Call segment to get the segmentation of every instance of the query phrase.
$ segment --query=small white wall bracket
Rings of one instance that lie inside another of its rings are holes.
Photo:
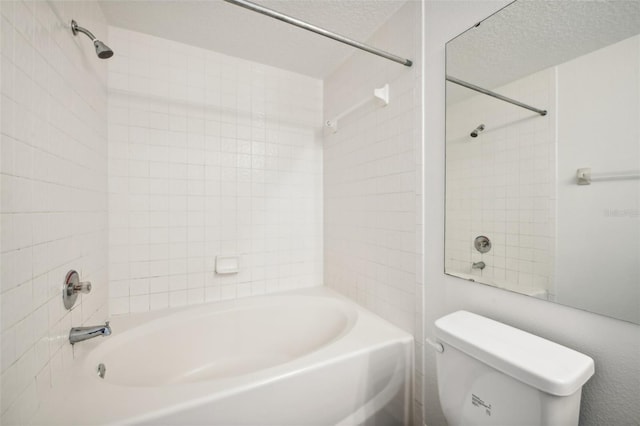
[[[337,120],[335,119],[331,120],[327,120],[325,124],[330,130],[331,128],[332,133],[336,133],[337,131]]]
[[[592,180],[591,175],[591,168],[579,168],[581,169],[577,169],[576,178],[577,184],[580,185],[590,185]]]
[[[389,104],[389,86],[390,85],[386,84],[384,86],[380,88],[374,89],[374,97],[382,101],[384,107],[385,106]]]
[[[336,133],[338,128],[338,121],[351,113],[371,101],[371,97],[369,97],[354,105],[332,119],[326,121],[325,125],[332,130],[333,133]],[[383,86],[379,88],[375,88],[373,94],[373,99],[380,102],[383,107],[389,104],[389,85],[388,83]]]

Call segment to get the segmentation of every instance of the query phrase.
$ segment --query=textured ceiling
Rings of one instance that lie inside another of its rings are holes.
[[[447,44],[447,74],[488,89],[496,88],[530,74],[564,62],[640,33],[640,0],[590,1],[558,0],[550,1],[530,1],[520,0],[508,6]],[[448,82],[447,88],[448,100],[453,101],[475,93]]]
[[[131,30],[137,31],[282,68],[318,78],[324,78],[353,52],[353,48],[220,0],[199,1],[181,0],[166,1],[152,0],[131,1],[113,0],[100,0],[101,5],[109,24]],[[259,4],[357,40],[364,42],[392,15],[399,9],[406,0],[253,0]]]

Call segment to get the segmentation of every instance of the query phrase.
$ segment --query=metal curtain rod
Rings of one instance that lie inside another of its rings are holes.
[[[510,98],[504,96],[497,93],[480,87],[472,84],[453,77],[447,75],[446,80],[459,85],[478,92],[498,99],[515,105],[535,112],[543,116],[547,115],[547,110],[542,110],[523,103]]]
[[[412,61],[392,54],[387,52],[329,31],[306,22],[289,16],[279,12],[245,0],[224,0],[224,1],[276,19],[303,29],[310,31],[337,41],[382,57],[409,67],[412,67]]]

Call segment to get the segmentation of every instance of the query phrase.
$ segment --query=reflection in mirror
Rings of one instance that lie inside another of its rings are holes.
[[[446,228],[445,269],[448,274],[640,324],[640,1],[516,1],[447,43],[446,168]]]

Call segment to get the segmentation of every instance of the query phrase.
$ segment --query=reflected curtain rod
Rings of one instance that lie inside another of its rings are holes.
[[[224,1],[247,9],[273,18],[298,27],[315,33],[362,50],[382,57],[409,67],[413,64],[411,60],[400,57],[387,52],[324,29],[306,22],[254,3],[244,0],[224,0]]]
[[[453,83],[478,92],[498,99],[515,105],[535,112],[543,116],[547,114],[546,110],[539,109],[515,100],[486,89],[480,87],[448,75],[447,74],[446,80]]]

